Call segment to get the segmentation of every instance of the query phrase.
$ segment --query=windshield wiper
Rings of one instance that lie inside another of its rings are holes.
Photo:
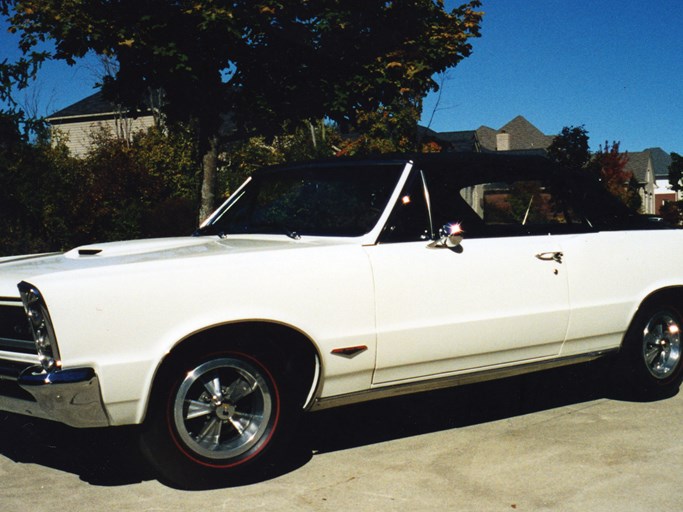
[[[219,234],[216,230],[214,226],[210,225],[206,226],[195,229],[193,232],[191,236],[196,237],[202,236],[215,235]]]
[[[278,223],[268,223],[266,224],[254,224],[249,226],[246,232],[251,233],[280,233],[284,234],[290,238],[298,241],[301,237],[297,231],[293,230],[282,224]]]
[[[297,240],[301,239],[301,237],[296,231],[290,230],[284,227],[282,227],[283,231],[288,237],[292,239]]]
[[[256,229],[259,231],[255,231],[249,230],[252,232],[261,232],[260,229],[266,229],[275,231],[284,234],[290,238],[298,241],[302,237],[294,230],[292,230],[285,226],[281,224],[274,223],[272,224],[262,225],[258,225]]]
[[[216,225],[210,225],[198,228],[192,233],[192,236],[207,236],[216,235],[222,238],[234,234],[254,234],[261,233],[266,234],[270,232],[280,233],[284,234],[290,238],[296,240],[300,240],[301,236],[298,232],[280,224],[272,223],[274,224],[259,224],[255,226],[250,226],[237,232],[233,231],[226,232],[225,230]]]

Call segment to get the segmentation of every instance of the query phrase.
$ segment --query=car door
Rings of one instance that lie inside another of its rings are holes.
[[[466,182],[447,170],[416,170],[412,180],[408,182],[378,244],[366,248],[373,269],[376,298],[377,354],[374,385],[439,376],[558,356],[567,331],[569,312],[567,273],[563,264],[562,241],[574,231],[567,215],[552,213],[550,191],[536,182],[533,186],[541,187],[535,193],[524,189],[532,186],[529,181],[515,178],[507,181]],[[460,221],[464,238],[459,246],[435,248],[430,241],[437,224]]]
[[[626,331],[641,301],[654,290],[670,284],[662,281],[663,268],[674,269],[680,268],[677,245],[678,241],[666,236],[659,230],[623,231],[616,230],[586,234],[564,242],[565,253],[572,256],[566,260],[569,277],[569,290],[571,306],[570,325],[561,355],[568,356],[590,352],[599,352],[619,347]],[[675,273],[670,271],[666,277],[671,279],[670,283],[676,282]],[[656,264],[653,257],[653,248],[656,248]]]

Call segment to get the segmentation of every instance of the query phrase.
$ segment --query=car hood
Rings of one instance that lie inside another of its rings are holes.
[[[64,253],[56,253],[13,256],[0,258],[0,297],[14,297],[18,296],[17,285],[21,280],[30,281],[37,276],[43,276],[49,274],[73,272],[90,268],[100,268],[104,270],[109,267],[147,262],[191,259],[221,255],[227,255],[302,248],[343,243],[339,240],[292,240],[284,236],[274,235],[257,236],[251,235],[221,238],[217,237],[183,237],[126,241],[87,245],[76,248]]]

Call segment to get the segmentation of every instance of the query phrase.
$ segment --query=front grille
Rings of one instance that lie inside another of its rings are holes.
[[[34,342],[23,306],[19,299],[10,299],[0,298],[0,351],[16,352],[27,354],[37,354]]]

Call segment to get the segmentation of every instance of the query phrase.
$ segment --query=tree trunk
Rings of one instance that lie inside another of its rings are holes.
[[[202,159],[203,180],[201,190],[201,200],[199,216],[200,223],[204,221],[215,210],[215,198],[216,180],[218,155],[217,142],[217,137],[213,137],[210,141],[208,148]]]

